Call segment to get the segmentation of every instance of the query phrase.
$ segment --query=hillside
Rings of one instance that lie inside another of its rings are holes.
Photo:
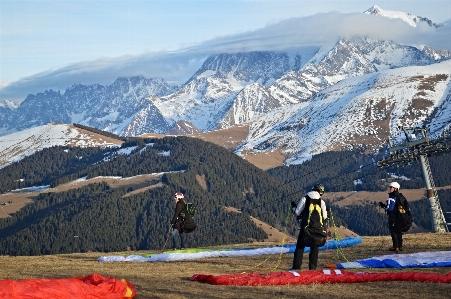
[[[48,124],[8,135],[0,137],[0,169],[16,161],[18,161],[34,153],[53,146],[89,147],[119,147],[123,142],[120,138],[110,133],[87,127],[57,123],[48,123]]]
[[[137,292],[136,299],[209,298],[223,299],[227,298],[260,299],[289,298],[380,298],[384,299],[392,297],[395,289],[397,298],[406,299],[415,298],[420,294],[427,294],[427,298],[438,299],[448,298],[450,284],[442,283],[429,283],[390,281],[355,283],[322,284],[273,286],[243,286],[237,287],[212,285],[190,281],[189,278],[195,274],[267,273],[285,271],[291,267],[293,254],[263,256],[210,258],[197,260],[145,263],[121,262],[98,262],[98,258],[105,253],[90,252],[85,253],[62,254],[33,257],[22,257],[0,256],[0,279],[51,278],[64,278],[82,276],[95,273],[120,279],[126,279],[134,285]],[[383,237],[362,237],[362,243],[352,247],[336,250],[320,251],[318,268],[321,269],[328,264],[355,260],[386,255],[390,240],[389,236]],[[439,234],[424,233],[405,236],[405,253],[447,251],[451,246],[451,234]],[[350,269],[351,272],[410,272],[449,273],[449,267],[437,267],[435,268],[386,269]],[[112,252],[107,255],[123,255],[160,253],[160,251],[145,251]],[[256,244],[238,244],[228,248],[244,247],[246,248],[267,246],[268,244],[254,243]],[[308,262],[308,255],[304,254],[303,271]],[[211,250],[219,247],[210,247]]]
[[[0,137],[0,169],[12,163],[20,160],[32,154],[49,147],[56,146],[99,147],[118,147],[124,142],[123,138],[107,132],[77,124],[60,124],[48,123],[48,124],[31,129]],[[232,151],[245,140],[249,132],[249,124],[243,124],[234,126],[226,129],[214,130],[209,132],[192,134],[186,136],[197,138],[213,143]],[[280,152],[268,152],[259,154],[251,152],[247,153],[243,152],[241,156],[256,166],[264,170],[283,165],[285,158]],[[161,138],[172,135],[167,135],[152,133],[146,133],[137,137],[141,138]]]
[[[296,200],[296,191],[286,187],[263,171],[223,148],[194,138],[182,137],[165,137],[167,138],[127,140],[118,150],[85,148],[49,148],[38,153],[38,158],[34,155],[0,170],[4,190],[14,190],[18,187],[46,186],[56,188],[76,180],[100,177],[127,178],[151,174],[159,175],[161,185],[142,192],[132,192],[141,186],[114,188],[105,183],[100,183],[60,192],[41,192],[32,205],[27,205],[11,217],[0,219],[1,251],[10,254],[46,254],[93,250],[100,251],[123,250],[129,247],[133,249],[160,248],[166,243],[164,236],[168,228],[167,224],[173,213],[172,196],[176,191],[184,192],[188,201],[192,201],[200,207],[197,217],[199,229],[204,238],[190,241],[197,246],[219,244],[248,240],[263,240],[268,236],[250,220],[250,215],[280,230],[285,224],[286,205],[273,203],[285,201],[289,193]],[[243,213],[230,213],[224,210],[225,205],[239,208]],[[84,242],[74,242],[73,236],[84,235]],[[39,245],[34,242],[39,235]],[[215,232],[219,229],[223,232],[219,235]],[[27,179],[18,182],[23,176]],[[59,175],[54,174],[55,169]]]
[[[430,231],[429,203],[425,197],[421,170],[418,164],[397,168],[376,168],[375,160],[384,155],[369,155],[362,151],[344,151],[323,153],[300,165],[275,167],[264,171],[254,166],[247,157],[236,156],[227,146],[231,141],[239,139],[247,128],[238,126],[235,130],[229,129],[192,137],[153,137],[127,138],[120,147],[48,147],[0,170],[0,191],[4,193],[0,197],[1,210],[0,235],[4,247],[13,250],[11,244],[16,244],[17,254],[36,254],[93,250],[97,251],[116,250],[129,247],[135,249],[163,247],[164,223],[171,217],[173,207],[162,198],[170,198],[177,189],[187,194],[187,198],[202,206],[199,227],[205,227],[205,238],[193,240],[196,245],[225,244],[242,240],[252,241],[282,239],[281,231],[286,230],[289,239],[296,235],[296,225],[286,223],[287,206],[291,200],[295,201],[317,181],[327,186],[325,198],[334,211],[335,228],[343,227],[343,235],[386,235],[385,218],[375,203],[386,198],[386,181],[401,180],[402,190],[411,190],[406,194],[412,203],[415,225],[411,232]],[[443,187],[451,185],[449,155],[430,158],[436,184]],[[451,199],[447,191],[438,189],[443,211],[451,211]],[[74,243],[68,236],[80,235],[80,231],[92,231],[84,244]],[[227,227],[225,235],[213,238],[215,227],[211,227],[210,219],[214,219],[214,226]],[[32,242],[41,234],[51,242],[38,249]],[[128,228],[117,233],[110,231],[119,226]],[[225,207],[239,209],[242,213],[228,212]],[[27,194],[28,188],[37,188],[39,192]],[[70,222],[69,226],[59,224],[63,219]],[[16,243],[18,237],[29,241]],[[110,218],[106,227],[100,225]],[[200,139],[214,140],[215,144]],[[112,239],[123,240],[113,244]],[[97,226],[93,232],[89,225]],[[94,210],[95,222],[91,224]],[[94,234],[102,235],[101,241]]]
[[[197,138],[214,143],[231,151],[235,151],[236,147],[245,141],[249,133],[249,127],[252,123],[247,123],[245,124],[236,125],[225,129],[220,129],[207,132],[187,135],[187,136]],[[279,151],[271,151],[260,153],[256,153],[253,151],[244,151],[239,154],[243,158],[261,169],[266,170],[279,166],[282,166],[286,157]]]

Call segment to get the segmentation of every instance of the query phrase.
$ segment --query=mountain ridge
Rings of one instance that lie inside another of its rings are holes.
[[[407,13],[399,11],[394,11],[384,10],[379,7],[380,6],[375,5],[374,6],[365,11],[364,13],[368,14],[379,15],[385,17],[396,19],[400,19],[407,23],[412,27],[416,27],[418,23],[425,23],[430,26],[433,27],[438,28],[443,26],[442,24],[438,24],[433,22],[429,19],[424,17],[411,15],[410,13]]]
[[[395,142],[402,140],[402,136],[398,136],[400,126],[420,126],[427,123],[430,128],[430,136],[436,136],[449,126],[450,116],[448,109],[451,98],[451,64],[448,60],[442,63],[421,67],[408,67],[409,71],[402,69],[395,69],[346,79],[322,91],[307,105],[301,103],[302,109],[279,108],[271,119],[268,115],[255,119],[248,135],[254,137],[247,140],[236,149],[237,154],[243,150],[252,150],[260,152],[276,149],[282,149],[289,154],[288,163],[299,163],[320,152],[335,149],[343,149],[366,145],[376,149],[383,147],[389,137],[396,137]]]
[[[251,128],[245,142],[236,146],[235,152],[242,155],[246,152],[262,153],[275,150],[288,157],[285,164],[300,163],[315,153],[317,148],[326,151],[365,145],[374,149],[383,146],[381,141],[396,137],[399,125],[430,126],[433,135],[444,129],[451,119],[446,117],[450,91],[447,84],[450,73],[447,69],[451,51],[437,51],[426,45],[416,46],[399,44],[392,41],[358,36],[338,38],[325,47],[298,47],[289,51],[259,51],[224,53],[209,56],[188,81],[181,85],[172,85],[161,79],[147,79],[143,77],[119,78],[110,86],[76,84],[62,93],[50,90],[34,95],[30,95],[16,108],[5,105],[0,107],[0,136],[52,122],[77,123],[113,133],[125,137],[139,136],[146,133],[165,134],[192,134],[199,131],[205,132],[245,124]],[[363,119],[368,112],[373,116],[366,129],[362,124],[357,131],[353,125],[343,127],[346,122],[341,123],[340,131],[347,131],[347,144],[340,142],[318,142],[311,139],[325,133],[333,137],[333,129],[326,126],[356,115]],[[324,115],[322,110],[327,107],[319,103],[333,96],[336,101],[353,109],[353,115],[348,115],[342,110]],[[389,84],[383,85],[376,82],[395,69],[399,70],[398,76],[393,78],[398,84],[399,93],[395,93]],[[408,14],[385,11],[374,5],[372,13],[376,13],[385,18],[401,18],[406,23]],[[425,77],[432,74],[431,68],[441,69],[442,82],[417,78],[412,73]],[[359,92],[366,95],[366,100],[377,102],[380,107],[376,109],[367,105]],[[301,142],[313,148],[295,149]],[[391,109],[390,105],[395,105],[397,110],[387,116]],[[405,95],[413,97],[410,102],[403,99]],[[361,102],[361,108],[351,104]],[[410,87],[402,91],[403,85]],[[316,120],[308,115],[316,115]],[[373,100],[379,97],[386,100]]]

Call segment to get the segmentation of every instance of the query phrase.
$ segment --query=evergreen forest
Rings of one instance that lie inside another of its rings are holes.
[[[234,154],[219,146],[197,139],[186,137],[168,137],[161,139],[134,139],[126,141],[120,149],[50,148],[0,170],[3,192],[19,187],[48,185],[53,187],[80,178],[91,178],[99,176],[113,176],[130,177],[142,174],[164,173],[161,180],[162,185],[134,195],[125,196],[129,190],[109,188],[108,184],[95,184],[85,187],[57,193],[41,193],[35,202],[6,218],[0,219],[0,254],[15,255],[33,255],[91,251],[156,250],[172,248],[168,235],[175,206],[173,196],[176,191],[184,192],[186,202],[192,202],[198,207],[195,217],[198,227],[194,233],[188,235],[188,245],[193,246],[205,246],[246,242],[267,238],[266,233],[249,219],[251,215],[280,229],[284,228],[290,200],[298,200],[302,194],[282,184],[275,178]],[[235,207],[240,212],[227,212],[226,207]],[[203,178],[205,185],[198,183],[199,176]],[[32,182],[28,182],[27,178],[32,178]]]
[[[252,222],[249,216],[253,216],[280,230],[287,228],[289,233],[295,236],[297,229],[290,211],[290,201],[297,201],[316,183],[325,184],[326,192],[343,191],[384,191],[388,181],[396,175],[402,178],[402,188],[424,188],[424,182],[419,164],[388,168],[377,168],[375,162],[384,155],[371,155],[359,150],[322,153],[299,165],[278,167],[265,172],[240,157],[217,145],[190,137],[166,137],[162,138],[126,138],[120,148],[90,148],[54,147],[43,150],[0,170],[0,194],[31,186],[46,186],[53,187],[82,178],[92,178],[100,176],[119,176],[125,178],[143,174],[162,173],[161,184],[144,192],[132,194],[130,189],[120,188],[113,189],[107,183],[98,183],[62,192],[41,193],[34,202],[6,218],[0,218],[0,254],[11,255],[36,255],[94,251],[105,252],[135,250],[164,250],[172,247],[169,232],[175,205],[172,199],[175,192],[179,191],[185,194],[186,201],[194,203],[197,207],[195,219],[199,227],[187,236],[189,247],[196,247],[250,242],[267,238],[266,233]],[[334,225],[343,225],[361,235],[387,235],[386,217],[373,201],[364,205],[354,205],[341,208],[330,202]],[[451,185],[451,155],[429,158],[436,186]],[[426,199],[410,203],[415,223],[431,230],[429,203]],[[445,190],[438,193],[443,211],[451,211],[451,195]],[[234,207],[236,211],[228,211],[225,207]]]

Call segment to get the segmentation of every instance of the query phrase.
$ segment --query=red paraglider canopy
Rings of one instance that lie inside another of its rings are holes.
[[[36,299],[79,299],[130,299],[136,297],[136,290],[132,284],[125,280],[119,280],[109,277],[104,277],[98,274],[93,274],[83,277],[60,279],[46,279],[0,280],[0,298],[17,299],[31,298]]]
[[[227,275],[215,275],[196,274],[189,278],[193,281],[197,281],[215,285],[252,286],[289,285],[297,285],[319,283],[359,283],[381,281],[405,281],[424,282],[451,283],[451,273],[446,274],[442,274],[419,272],[398,272],[388,273],[350,272],[339,270],[313,270],[298,272],[294,271],[276,272],[268,274],[246,273]]]

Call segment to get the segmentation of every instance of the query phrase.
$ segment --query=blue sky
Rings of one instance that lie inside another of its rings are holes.
[[[283,26],[276,26],[279,22],[293,18],[316,16],[317,20],[329,16],[320,13],[336,12],[344,14],[351,13],[361,13],[375,4],[386,10],[402,11],[428,18],[435,22],[441,23],[451,19],[451,0],[394,0],[390,1],[298,0],[160,0],[110,1],[106,0],[44,1],[0,0],[0,87],[6,87],[0,90],[0,101],[6,99],[21,101],[30,93],[35,93],[49,88],[64,89],[76,83],[91,83],[110,84],[117,74],[129,75],[159,76],[169,80],[186,80],[208,54],[207,47],[216,47],[217,51],[228,42],[244,41],[249,34],[262,34],[262,28],[271,29],[274,36],[278,29],[283,36]],[[143,59],[147,61],[160,61],[160,65],[155,67],[153,72],[135,68],[133,64],[139,64]],[[179,54],[193,50],[197,55],[187,57]],[[13,94],[19,90],[23,91],[14,98]],[[103,76],[107,71],[112,76]],[[118,70],[116,75],[112,69]],[[111,67],[116,64],[121,66]]]

